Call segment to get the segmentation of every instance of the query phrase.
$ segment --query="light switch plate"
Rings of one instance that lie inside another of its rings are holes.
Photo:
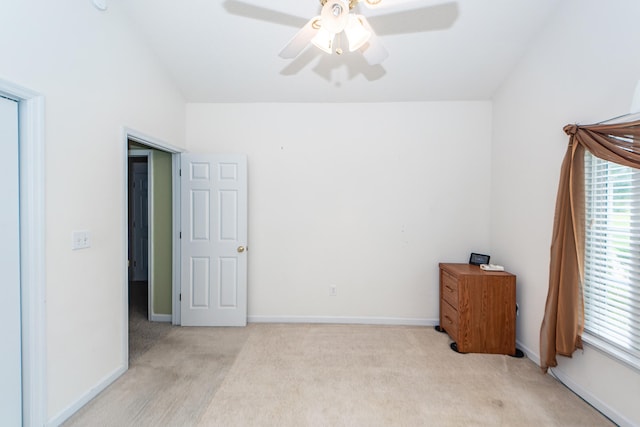
[[[72,248],[73,250],[89,248],[91,245],[91,232],[84,230],[77,231],[72,231]]]

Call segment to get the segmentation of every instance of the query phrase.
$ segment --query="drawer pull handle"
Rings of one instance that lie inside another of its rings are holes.
[[[444,316],[447,321],[452,324],[453,322],[451,318],[448,316],[446,315]]]
[[[448,286],[449,285],[445,286],[447,290],[451,291],[449,292],[454,292],[454,289],[450,287]]]

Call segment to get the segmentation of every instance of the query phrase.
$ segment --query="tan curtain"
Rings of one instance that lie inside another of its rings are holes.
[[[542,369],[546,372],[549,367],[557,366],[556,356],[560,355],[570,357],[576,349],[582,348],[581,337],[584,325],[584,306],[582,288],[584,276],[585,222],[584,171],[584,150],[587,150],[597,157],[626,166],[640,168],[640,120],[614,124],[578,125],[568,125],[563,128],[570,138],[567,151],[562,164],[557,197],[551,246],[550,261],[549,287],[540,334],[540,356]]]

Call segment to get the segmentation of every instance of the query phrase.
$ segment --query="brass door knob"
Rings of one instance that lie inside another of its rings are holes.
[[[244,246],[240,246],[237,248],[237,252],[240,253],[241,253],[245,251],[245,247]]]

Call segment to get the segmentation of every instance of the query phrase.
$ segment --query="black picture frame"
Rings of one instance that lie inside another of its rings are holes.
[[[485,254],[473,253],[470,254],[469,264],[474,265],[489,264],[490,256]]]

